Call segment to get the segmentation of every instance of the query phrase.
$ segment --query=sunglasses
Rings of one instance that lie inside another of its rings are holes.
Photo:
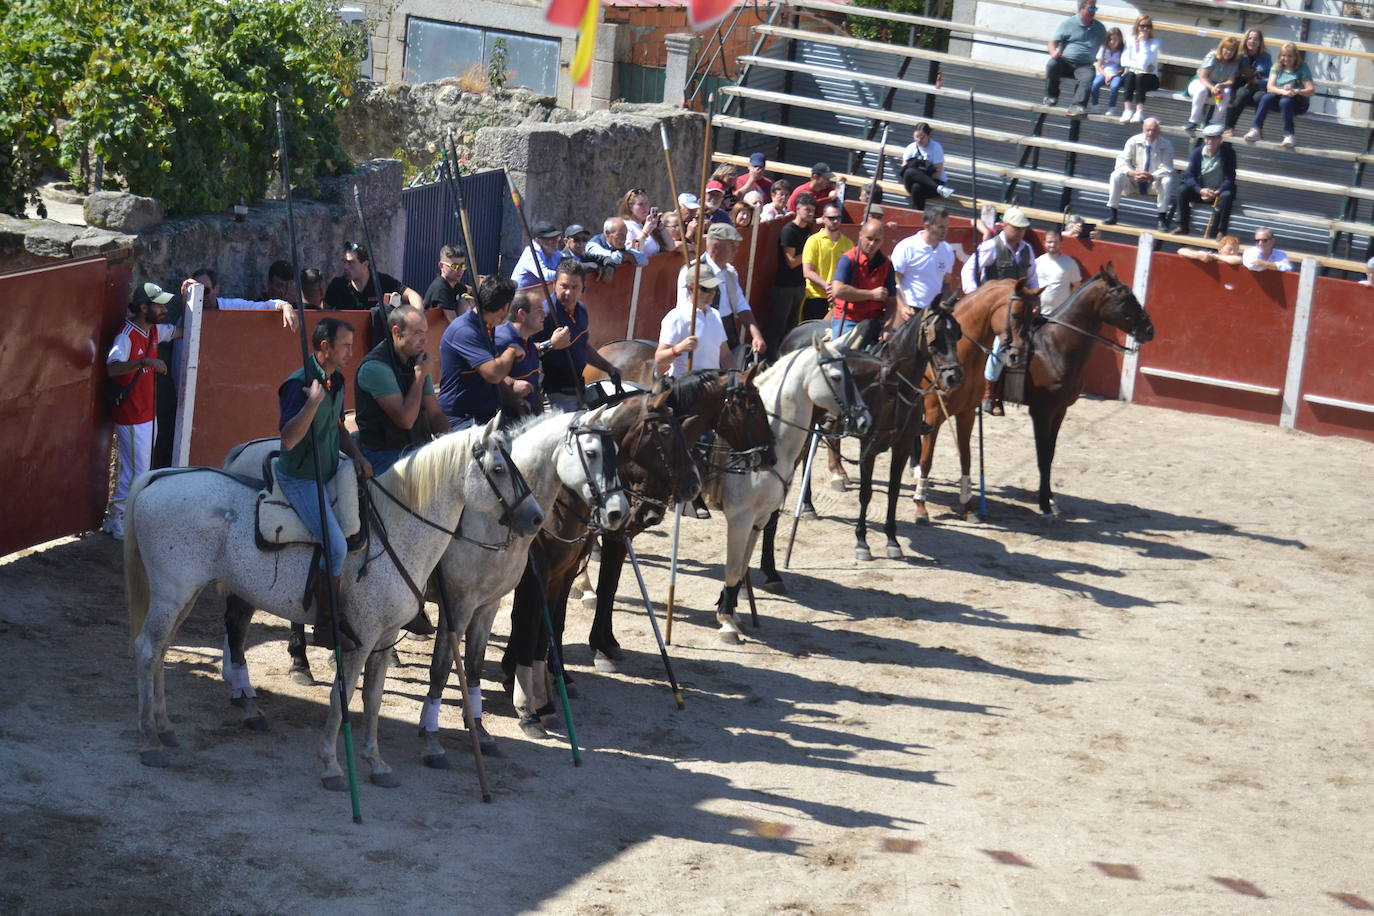
[[[460,271],[466,270],[468,264],[464,263],[454,263],[440,262],[440,267]]]
[[[837,221],[841,218],[838,216],[826,215],[822,215],[819,219],[826,221]]]

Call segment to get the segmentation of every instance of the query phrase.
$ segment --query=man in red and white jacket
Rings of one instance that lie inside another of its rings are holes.
[[[134,478],[149,470],[155,438],[155,421],[154,374],[166,374],[168,367],[157,356],[158,343],[182,336],[180,328],[164,323],[167,316],[166,306],[174,297],[153,283],[142,283],[135,287],[129,306],[129,313],[107,356],[107,372],[112,381],[128,389],[122,400],[113,410],[119,463],[117,483],[102,529],[118,540],[122,540],[125,503]]]

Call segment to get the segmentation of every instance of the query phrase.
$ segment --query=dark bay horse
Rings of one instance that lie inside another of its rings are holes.
[[[1051,471],[1060,429],[1067,411],[1082,393],[1084,368],[1094,346],[1100,344],[1123,349],[1098,333],[1103,324],[1122,330],[1142,344],[1154,339],[1155,330],[1150,318],[1130,287],[1119,279],[1113,266],[1109,262],[1097,274],[1082,285],[1053,313],[1036,321],[1029,339],[1030,355],[1026,404],[1032,419],[1040,479],[1038,496],[1041,513],[1051,518],[1059,514],[1051,489]]]

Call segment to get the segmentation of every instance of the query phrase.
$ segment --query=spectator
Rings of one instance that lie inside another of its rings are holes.
[[[1204,203],[1216,210],[1216,219],[1207,231],[1207,237],[1226,233],[1235,196],[1236,156],[1231,144],[1223,142],[1222,134],[1223,128],[1221,124],[1211,124],[1205,129],[1203,142],[1192,151],[1183,179],[1183,186],[1179,195],[1179,222],[1174,228],[1175,233],[1187,235],[1191,230],[1191,206],[1196,203]]]
[[[770,197],[773,180],[767,177],[764,170],[767,164],[766,156],[761,152],[754,152],[750,157],[748,170],[735,179],[734,190],[736,197],[741,198],[751,190],[758,190],[765,201]]]
[[[756,322],[738,273],[733,264],[742,236],[730,225],[714,225],[708,230],[705,241],[705,253],[702,259],[703,266],[709,267],[720,282],[712,304],[716,306],[726,330],[728,341],[732,347],[747,336],[750,344],[756,353],[764,353],[766,346],[764,335]],[[678,301],[690,297],[689,282],[679,276]]]
[[[938,196],[948,198],[953,192],[944,182],[944,156],[942,146],[931,138],[932,131],[929,123],[921,122],[914,126],[913,141],[904,149],[901,178],[910,196],[911,206],[915,209],[923,209],[928,198]]]
[[[860,341],[860,346],[868,346],[877,340],[876,331],[884,324],[891,324],[894,318],[893,309],[896,299],[896,282],[892,263],[881,251],[884,235],[884,227],[880,219],[868,219],[860,228],[858,243],[839,258],[834,275],[833,286],[834,304],[831,317],[832,338],[837,340],[864,320],[883,318],[883,323],[873,321],[871,338]]]
[[[1087,224],[1081,215],[1066,211],[1063,217],[1061,234],[1063,238],[1091,239],[1095,240],[1100,239],[1101,234],[1095,225]]]
[[[825,162],[816,162],[812,168],[810,181],[800,185],[792,191],[787,203],[787,210],[795,211],[798,199],[803,193],[810,194],[814,199],[818,207],[823,207],[831,198],[833,194],[833,173]]]
[[[680,221],[682,225],[683,243],[689,255],[695,255],[696,243],[697,220],[699,201],[697,195],[686,192],[681,192],[678,197],[678,212]]]
[[[606,373],[616,385],[620,384],[620,371],[589,345],[590,335],[589,312],[580,300],[584,287],[584,277],[580,266],[566,258],[559,266],[554,283],[555,305],[545,316],[543,330],[533,338],[538,343],[548,342],[550,347],[540,348],[546,397],[553,407],[567,411],[576,410],[581,406],[582,374],[586,365],[590,364]],[[560,329],[567,333],[566,344],[561,346]],[[559,351],[560,355],[551,356],[549,351]]]
[[[765,222],[786,216],[789,212],[787,201],[791,191],[791,184],[786,179],[779,179],[772,184],[770,191],[770,201],[763,206],[761,219]]]
[[[660,228],[660,214],[658,208],[650,205],[647,193],[644,188],[635,188],[626,193],[620,202],[616,215],[624,221],[628,233],[627,246],[649,257],[665,250],[664,241]]]
[[[1232,266],[1241,266],[1243,262],[1239,240],[1235,236],[1227,235],[1219,238],[1217,250],[1182,247],[1176,253],[1182,257],[1206,263],[1223,263]]]
[[[628,241],[628,229],[625,221],[619,217],[611,216],[604,221],[602,233],[592,237],[587,243],[586,252],[589,257],[618,267],[625,264],[644,266],[647,262],[647,256],[641,251],[629,246]],[[580,273],[577,280],[584,279]]]
[[[707,182],[705,190],[705,213],[708,223],[730,223],[729,211],[724,209],[725,193],[724,185],[715,178]]]
[[[734,363],[720,316],[710,305],[717,292],[721,279],[707,263],[703,262],[699,274],[694,266],[684,266],[679,273],[679,289],[696,280],[698,289],[694,295],[679,296],[678,304],[662,319],[655,357],[655,373],[676,377],[687,374],[688,353],[694,353],[692,369],[732,368]],[[693,309],[697,312],[693,331]]]
[[[151,282],[137,285],[131,297],[125,322],[107,354],[106,369],[110,384],[123,390],[122,399],[113,409],[118,468],[114,493],[101,529],[117,540],[123,540],[125,504],[133,480],[150,469],[156,428],[154,375],[168,373],[167,364],[157,356],[158,343],[181,337],[181,328],[166,323],[167,305],[175,297]]]
[[[834,200],[823,205],[821,219],[821,231],[810,236],[803,247],[802,258],[802,270],[807,282],[805,296],[802,303],[801,320],[822,319],[829,313],[833,300],[833,277],[839,258],[854,246],[854,242],[840,232],[841,205]]]
[[[511,279],[515,282],[517,289],[540,288],[544,282],[552,284],[557,266],[564,257],[564,253],[559,249],[560,238],[563,233],[552,223],[546,220],[539,220],[530,229],[533,243],[524,246],[513,270]]]
[[[1105,84],[1109,90],[1108,106],[1105,115],[1110,116],[1115,114],[1116,103],[1123,76],[1121,60],[1124,48],[1124,39],[1120,28],[1114,27],[1107,31],[1106,39],[1098,52],[1095,62],[1096,75],[1093,80],[1091,91],[1091,109],[1094,114],[1100,112],[1099,98],[1101,89]]]
[[[1265,49],[1263,32],[1258,29],[1249,29],[1242,44],[1239,60],[1240,72],[1231,104],[1226,111],[1224,136],[1231,136],[1242,113],[1247,106],[1257,106],[1260,99],[1267,90],[1268,79],[1272,68],[1272,57]]]
[[[661,227],[664,236],[665,246],[671,243],[671,248],[665,247],[664,251],[676,251],[686,244],[683,228],[683,221],[677,210],[661,215]]]
[[[1366,263],[1366,279],[1357,282],[1368,287],[1374,287],[1374,257],[1370,257]]]
[[[344,249],[344,274],[331,280],[325,294],[325,301],[329,309],[342,310],[365,310],[377,306],[377,286],[390,305],[399,304],[398,298],[419,309],[423,309],[424,303],[418,293],[390,275],[379,272],[375,273],[377,283],[373,283],[374,273],[366,247],[353,242],[347,242]]]
[[[1222,39],[1217,47],[1205,56],[1187,90],[1192,99],[1190,114],[1184,129],[1189,132],[1195,131],[1201,122],[1205,104],[1211,99],[1216,104],[1210,123],[1222,124],[1236,86],[1239,82],[1239,40],[1232,35]]]
[[[1042,315],[1051,315],[1083,281],[1082,272],[1076,260],[1062,251],[1062,235],[1059,229],[1051,227],[1043,233],[1045,252],[1034,261],[1037,281],[1042,287],[1039,310]]]
[[[1270,73],[1266,89],[1258,104],[1252,128],[1245,136],[1246,141],[1253,142],[1262,138],[1263,124],[1269,113],[1277,107],[1282,111],[1284,123],[1284,136],[1281,145],[1292,150],[1295,146],[1295,117],[1308,111],[1311,97],[1316,92],[1310,70],[1302,60],[1302,56],[1293,42],[1286,42],[1281,46],[1277,64]]]
[[[277,299],[292,301],[295,297],[295,291],[292,287],[292,267],[290,263],[284,260],[276,260],[269,266],[267,274],[267,283],[264,293],[258,297],[258,301],[264,301]]]
[[[966,261],[961,274],[962,289],[965,294],[972,293],[983,283],[997,279],[1025,279],[1027,287],[1035,288],[1040,285],[1036,269],[1035,255],[1025,237],[1030,221],[1023,211],[1015,207],[1005,211],[1001,232],[979,245],[972,257]],[[1001,400],[1001,383],[1003,335],[997,334],[986,364],[983,412],[990,416],[1001,416],[1005,413]]]
[[[439,249],[438,274],[427,289],[423,299],[424,310],[441,309],[449,322],[468,307],[462,299],[470,294],[468,287],[461,281],[468,264],[468,259],[462,247],[456,244],[446,244]]]
[[[1130,137],[1117,157],[1114,170],[1109,180],[1108,215],[1103,224],[1112,225],[1118,222],[1120,199],[1123,194],[1146,195],[1153,189],[1156,197],[1157,223],[1159,230],[1167,230],[1169,215],[1176,188],[1176,177],[1174,171],[1172,142],[1161,135],[1159,121],[1153,117],[1142,121],[1142,133]]]
[[[315,268],[304,268],[301,272],[300,283],[303,300],[302,307],[314,310],[323,310],[328,307],[325,302],[325,294],[326,286],[322,272]]]
[[[499,403],[496,388],[510,373],[514,365],[525,357],[524,348],[517,343],[510,343],[498,351],[495,341],[495,329],[505,321],[516,292],[515,281],[489,276],[479,282],[475,307],[461,314],[446,327],[440,345],[441,380],[438,401],[453,430],[460,430],[489,421],[498,413]]]
[[[793,218],[781,229],[778,242],[778,261],[771,304],[767,340],[769,354],[775,354],[782,339],[791,328],[797,324],[806,286],[803,270],[803,250],[815,227],[816,203],[809,194],[803,194],[798,200]]]
[[[732,209],[730,213],[730,223],[738,230],[750,227],[753,221],[754,209],[744,201],[739,201]]]
[[[1058,105],[1060,79],[1072,76],[1076,82],[1072,104],[1067,113],[1070,118],[1081,118],[1085,114],[1094,73],[1095,58],[1106,37],[1106,28],[1094,18],[1097,8],[1095,0],[1079,0],[1077,14],[1063,19],[1047,44],[1050,59],[1045,66],[1046,82],[1044,105]]]
[[[392,310],[387,320],[388,338],[379,341],[360,363],[355,377],[358,442],[375,475],[384,473],[407,451],[420,446],[450,429],[448,420],[439,406],[428,368],[430,356],[426,349],[428,325],[424,313],[408,305],[402,305]]]
[[[1139,123],[1143,121],[1146,94],[1160,87],[1158,59],[1160,48],[1159,41],[1153,37],[1152,19],[1147,15],[1140,15],[1134,24],[1132,40],[1123,49],[1121,62],[1123,70],[1122,90],[1124,99],[1120,123],[1134,122]]]
[[[510,393],[523,401],[523,405],[528,413],[542,413],[542,355],[556,348],[566,348],[569,335],[567,328],[558,328],[549,340],[542,344],[533,344],[530,339],[542,331],[544,324],[543,311],[540,307],[538,296],[530,290],[516,292],[508,321],[497,328],[494,336],[497,349],[515,346],[523,350],[525,355],[513,365],[503,384],[510,388]]]
[[[573,223],[564,229],[561,250],[562,259],[570,259],[580,264],[586,273],[594,273],[600,271],[607,271],[604,279],[608,282],[615,263],[607,263],[599,258],[594,258],[586,253],[586,247],[592,232],[581,225]]]
[[[202,308],[212,310],[275,310],[282,312],[282,326],[293,331],[297,329],[297,320],[296,309],[285,299],[273,299],[265,301],[257,301],[220,297],[221,283],[219,274],[211,268],[202,267],[194,272],[189,280],[183,283],[183,298],[189,290],[189,282],[200,283],[205,289]]]
[[[892,252],[892,262],[897,278],[899,293],[897,319],[894,323],[899,325],[916,316],[919,310],[925,309],[952,288],[952,276],[956,262],[956,252],[945,239],[949,229],[949,213],[944,206],[936,204],[926,207],[923,216],[924,229],[897,243]]]
[[[736,166],[726,163],[722,163],[717,166],[708,179],[708,188],[711,181],[718,183],[723,191],[720,207],[728,212],[737,201],[738,196],[734,190],[738,174]]]
[[[1295,268],[1286,253],[1276,248],[1276,242],[1272,229],[1261,225],[1255,232],[1255,246],[1245,249],[1242,259],[1243,266],[1253,271],[1275,270],[1281,272],[1290,272]]]

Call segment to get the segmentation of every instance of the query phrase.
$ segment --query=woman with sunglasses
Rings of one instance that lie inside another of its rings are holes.
[[[1303,61],[1301,53],[1293,42],[1285,42],[1281,47],[1277,63],[1269,77],[1266,93],[1259,100],[1252,128],[1244,138],[1247,142],[1253,142],[1262,138],[1262,130],[1265,119],[1276,107],[1281,110],[1284,122],[1284,136],[1281,145],[1292,150],[1295,146],[1295,131],[1294,124],[1296,116],[1307,112],[1310,105],[1310,98],[1316,93],[1311,71]]]
[[[1152,19],[1147,15],[1140,15],[1133,26],[1131,40],[1125,44],[1121,57],[1123,72],[1121,90],[1124,100],[1120,123],[1141,123],[1144,118],[1144,105],[1146,94],[1160,87],[1158,60],[1161,45],[1154,37]]]

